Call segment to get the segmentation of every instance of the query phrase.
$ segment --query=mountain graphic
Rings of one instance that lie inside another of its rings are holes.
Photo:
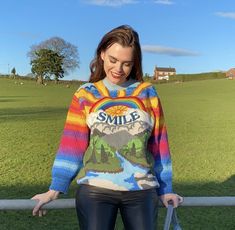
[[[143,132],[151,130],[152,128],[149,123],[142,121],[136,121],[129,124],[122,125],[110,124],[106,124],[102,122],[97,122],[93,123],[91,129],[93,134],[94,131],[95,133],[95,134],[100,136],[107,135],[111,135],[115,133],[119,133],[122,131],[128,132],[129,134],[133,135],[137,135]]]
[[[130,134],[130,133],[125,130],[121,130],[123,131],[116,132],[116,133],[103,136],[102,139],[106,141],[106,143],[107,143],[111,146],[118,150],[118,149],[122,148],[122,146],[126,145],[130,140],[134,138],[134,136]]]
[[[92,130],[92,135],[101,137],[107,135],[99,130],[100,129],[95,128]]]

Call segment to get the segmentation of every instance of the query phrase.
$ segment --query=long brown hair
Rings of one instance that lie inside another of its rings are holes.
[[[115,43],[117,43],[123,46],[124,47],[133,47],[133,58],[134,62],[130,75],[129,74],[128,79],[130,78],[134,79],[138,81],[143,81],[142,60],[142,56],[138,34],[134,29],[127,25],[123,25],[113,29],[109,32],[104,35],[99,44],[96,50],[95,56],[93,60],[91,61],[90,66],[90,73],[91,71],[89,82],[96,82],[104,78],[105,78],[105,74],[103,66],[103,61],[101,58],[101,52],[105,51],[108,48]]]

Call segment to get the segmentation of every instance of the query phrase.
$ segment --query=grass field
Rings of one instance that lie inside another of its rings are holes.
[[[222,79],[223,80],[210,80],[182,83],[161,84],[157,87],[163,106],[167,123],[170,144],[173,162],[174,174],[174,187],[176,192],[184,196],[235,196],[235,159],[234,155],[235,145],[235,81]],[[0,78],[0,199],[31,198],[34,194],[46,191],[50,182],[50,172],[53,161],[60,139],[69,103],[78,85],[73,85],[69,88],[62,84],[58,85],[50,84],[46,86],[40,86],[31,81],[22,81],[23,85],[18,81]],[[0,230],[19,229],[41,229],[78,229],[75,210],[54,210],[49,212],[47,216],[42,218],[33,218],[30,211],[0,211]],[[229,230],[235,229],[234,217],[235,213],[235,208],[187,208],[183,207],[178,209],[179,216],[183,229]],[[161,230],[165,210],[160,209],[159,225]],[[73,182],[68,197],[73,197],[76,186]],[[123,230],[120,218],[117,222],[116,230]]]

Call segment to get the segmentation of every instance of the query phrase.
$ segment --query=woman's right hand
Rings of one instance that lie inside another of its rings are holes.
[[[36,195],[31,198],[33,200],[37,200],[38,202],[35,206],[32,212],[33,216],[37,216],[38,215],[40,217],[46,214],[46,211],[41,209],[43,205],[48,203],[58,198],[60,192],[58,191],[53,190],[49,190],[49,191],[45,193],[39,194]]]

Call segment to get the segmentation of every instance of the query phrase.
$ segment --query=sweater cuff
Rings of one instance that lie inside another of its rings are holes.
[[[172,185],[164,186],[165,185],[161,186],[158,188],[157,187],[157,192],[159,196],[170,193],[173,193]]]
[[[60,178],[52,178],[52,181],[50,186],[49,189],[61,192],[62,193],[67,194],[69,189],[70,183],[72,182],[65,180],[64,180]]]

